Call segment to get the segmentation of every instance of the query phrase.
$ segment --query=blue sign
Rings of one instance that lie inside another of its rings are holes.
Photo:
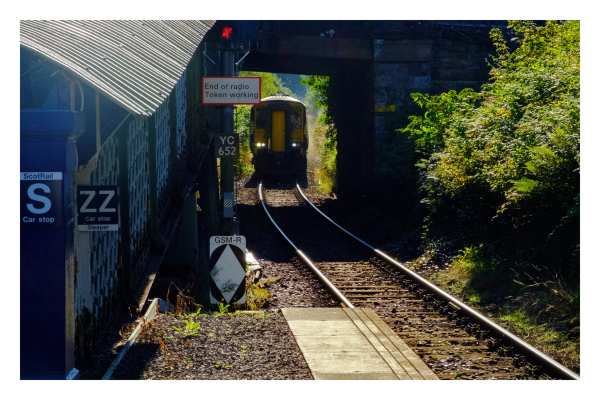
[[[63,178],[62,172],[20,172],[20,211],[21,228],[61,227],[63,222],[62,192]]]

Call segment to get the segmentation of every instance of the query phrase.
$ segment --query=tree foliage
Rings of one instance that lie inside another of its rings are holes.
[[[330,186],[335,187],[337,168],[336,160],[337,156],[337,130],[335,129],[334,118],[335,104],[332,103],[331,88],[329,77],[324,76],[311,75],[302,79],[302,84],[311,88],[307,92],[306,99],[308,110],[316,110],[318,116],[317,122],[312,133],[313,139],[318,146],[320,165],[327,181],[332,182]]]
[[[498,53],[492,59],[491,83],[483,86],[479,94],[468,88],[458,93],[452,91],[436,96],[416,93],[411,95],[415,102],[425,110],[424,116],[410,116],[410,124],[401,132],[410,133],[420,156],[421,187],[425,194],[424,202],[433,214],[451,208],[467,213],[491,213],[514,227],[539,226],[538,222],[543,219],[549,230],[541,235],[547,237],[564,228],[578,237],[579,221],[580,105],[580,21],[555,22],[550,20],[542,27],[528,21],[511,21],[509,25],[515,35],[512,40],[516,46],[512,51],[499,30],[492,30],[490,34]]]

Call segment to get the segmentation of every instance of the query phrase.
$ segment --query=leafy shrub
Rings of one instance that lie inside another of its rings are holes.
[[[312,104],[307,105],[309,110],[313,109],[313,105],[318,117],[316,124],[314,124],[311,138],[315,143],[319,153],[319,159],[321,168],[317,171],[317,180],[321,182],[319,186],[323,191],[328,192],[335,188],[337,169],[336,165],[337,149],[337,132],[334,122],[334,113],[335,105],[331,101],[331,88],[328,76],[320,76],[312,75],[303,79],[301,84],[309,86],[307,98]]]
[[[451,91],[438,96],[412,94],[414,101],[425,110],[425,115],[410,117],[410,124],[399,133],[410,133],[421,159],[417,165],[421,170],[421,188],[431,215],[453,211],[466,218],[479,218],[478,223],[495,220],[527,234],[530,250],[547,247],[551,239],[564,238],[561,244],[565,253],[571,253],[579,238],[580,90],[579,21],[559,23],[550,20],[543,27],[527,21],[511,21],[509,25],[515,34],[516,49],[511,51],[500,31],[492,30],[490,35],[497,49],[491,72],[491,83],[483,86],[481,94],[467,88],[458,93]]]

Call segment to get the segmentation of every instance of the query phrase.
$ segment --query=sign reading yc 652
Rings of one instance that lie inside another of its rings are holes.
[[[239,134],[235,133],[230,134],[225,134],[215,135],[215,147],[216,157],[221,158],[235,158],[239,156]]]

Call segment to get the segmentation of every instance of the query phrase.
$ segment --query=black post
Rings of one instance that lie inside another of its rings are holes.
[[[221,55],[220,60],[220,68],[221,76],[234,76],[234,58],[236,49],[233,42],[221,43],[220,50]],[[233,193],[234,181],[234,160],[230,158],[221,158],[221,199],[223,200],[225,193]],[[234,131],[234,109],[233,105],[225,105],[221,107],[221,134],[232,134]],[[230,236],[234,234],[233,222],[233,218],[227,218],[223,217],[221,221],[221,234]]]

